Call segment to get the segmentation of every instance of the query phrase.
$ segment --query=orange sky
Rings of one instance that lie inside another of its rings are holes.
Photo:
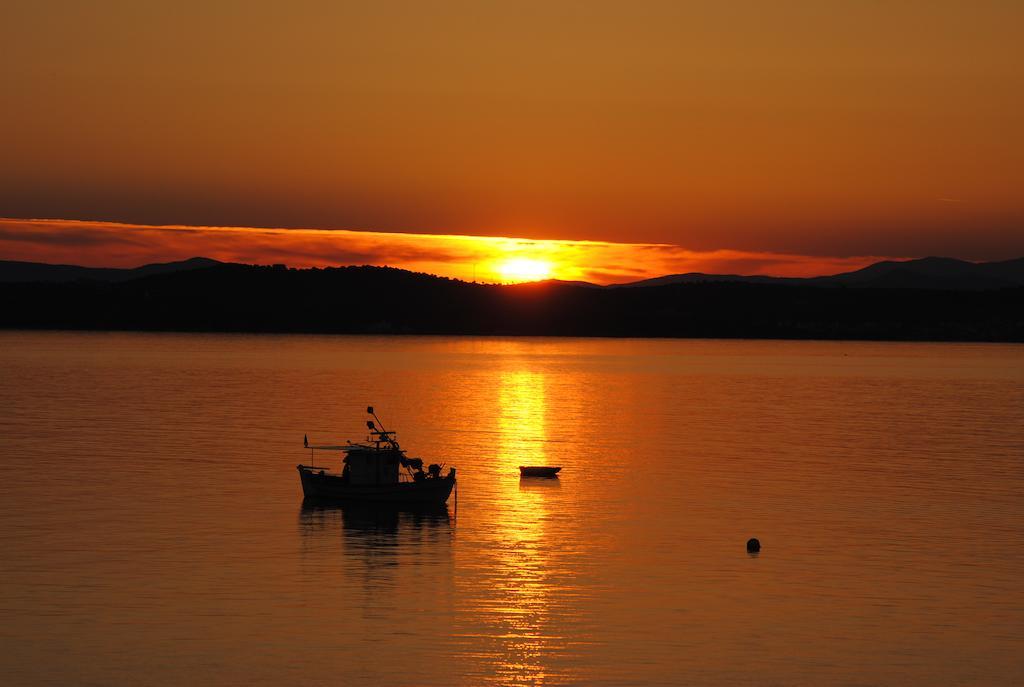
[[[65,218],[151,224],[297,227],[669,244],[691,251],[850,257],[948,255],[972,260],[1024,256],[1024,40],[1024,3],[1009,0],[865,2],[816,0],[509,2],[236,2],[12,2],[0,8],[0,93],[0,216]]]
[[[695,251],[668,244],[523,239],[519,238],[390,233],[362,231],[220,227],[150,226],[78,221],[0,219],[0,254],[8,259],[82,265],[132,267],[148,263],[184,259],[201,255],[225,261],[262,264],[283,263],[293,267],[332,266],[350,264],[386,265],[467,280],[509,282],[546,278],[588,281],[601,284],[626,282],[674,273],[696,272],[812,276],[856,269],[883,257],[826,258],[729,250]],[[530,266],[545,266],[541,273],[530,273]]]

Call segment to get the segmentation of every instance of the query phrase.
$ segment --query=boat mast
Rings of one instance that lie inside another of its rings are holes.
[[[373,416],[374,421],[367,421],[367,426],[371,433],[377,435],[377,442],[378,448],[381,441],[387,442],[393,450],[400,450],[397,440],[392,436],[393,432],[386,431],[379,419],[375,414],[373,406],[367,406],[367,413]],[[379,425],[379,431],[377,428]]]

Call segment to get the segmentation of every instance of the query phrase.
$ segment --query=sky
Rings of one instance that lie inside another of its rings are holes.
[[[373,248],[367,264],[398,264],[411,235],[428,254],[437,234],[556,241],[540,246],[619,245],[587,269],[616,279],[657,251],[622,246],[670,245],[694,271],[717,271],[720,256],[742,256],[750,272],[801,274],[888,257],[950,256],[977,261],[1024,256],[1024,3],[1014,0],[698,2],[308,2],[24,2],[12,0],[0,7],[0,218],[61,220],[0,244],[0,258],[115,265],[126,241],[143,245],[155,226],[346,230],[333,238],[339,256]],[[280,233],[263,262],[302,252],[312,233]],[[74,255],[53,240],[55,231],[81,231],[96,229]],[[190,234],[199,254],[220,245],[208,228]],[[438,270],[464,273],[465,255]],[[251,230],[252,249],[265,243],[266,230]],[[588,271],[558,263],[561,278]],[[515,259],[536,260],[525,243]],[[505,244],[483,241],[499,258]],[[247,238],[230,234],[241,255]]]
[[[254,264],[281,263],[298,268],[350,265],[388,265],[469,281],[500,283],[556,279],[604,284],[629,282],[665,275],[700,271],[721,274],[774,274],[786,276],[813,276],[850,271],[884,258],[877,256],[842,258],[813,258],[805,255],[731,250],[692,251],[673,244],[638,243],[310,229],[130,225],[122,223],[44,220],[12,220],[0,218],[0,254],[19,260],[100,267],[128,267],[204,256],[227,262]]]

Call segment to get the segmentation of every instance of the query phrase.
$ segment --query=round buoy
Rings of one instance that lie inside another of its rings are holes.
[[[761,544],[757,538],[752,538],[747,541],[746,547],[748,553],[755,553],[759,552],[761,548]]]

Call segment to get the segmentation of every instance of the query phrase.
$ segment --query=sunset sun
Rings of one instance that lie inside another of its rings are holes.
[[[516,282],[535,281],[549,278],[552,271],[552,265],[549,261],[526,258],[511,258],[497,265],[496,270],[504,281]]]

